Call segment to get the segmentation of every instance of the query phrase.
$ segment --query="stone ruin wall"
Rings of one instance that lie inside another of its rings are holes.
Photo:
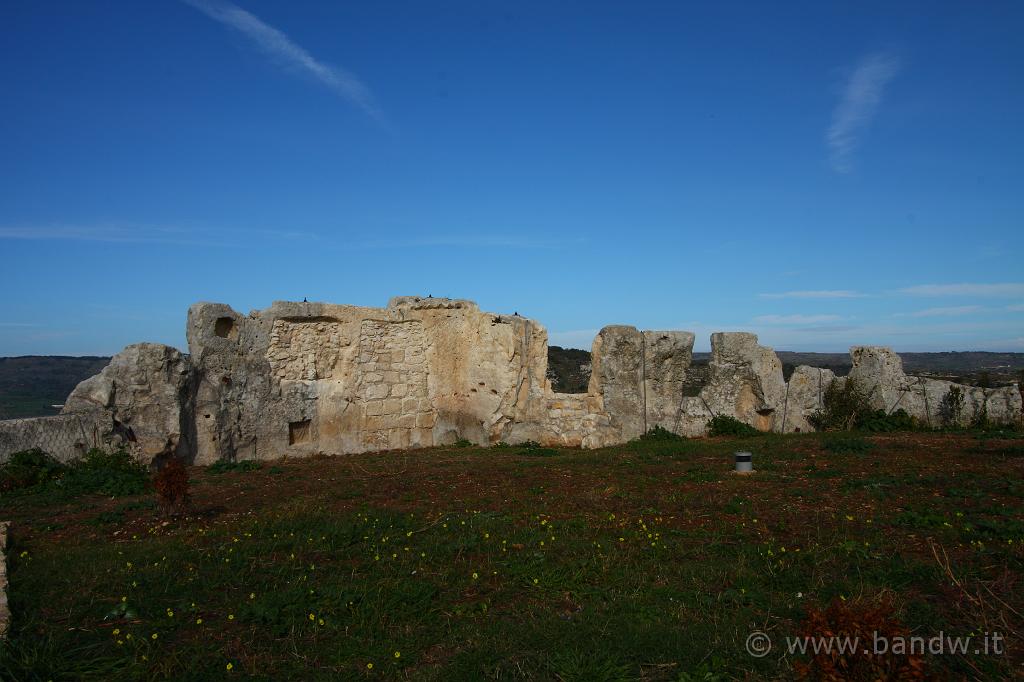
[[[68,398],[61,417],[0,422],[0,458],[42,442],[39,437],[57,429],[93,435],[52,454],[68,460],[96,442],[125,443],[143,460],[177,456],[202,465],[222,459],[271,459],[286,455],[335,454],[447,445],[463,438],[479,445],[532,440],[542,444],[594,448],[626,442],[657,426],[685,436],[703,436],[713,415],[730,415],[765,432],[813,431],[808,419],[833,381],[847,381],[828,370],[800,366],[786,383],[778,357],[751,333],[713,333],[708,382],[696,397],[683,395],[695,337],[682,331],[641,331],[629,326],[607,326],[594,338],[590,386],[586,394],[556,394],[547,378],[547,332],[528,318],[483,312],[471,301],[398,296],[383,309],[321,303],[280,302],[245,316],[222,304],[198,303],[190,307],[187,326],[189,356],[161,344],[136,344],[121,351],[101,373],[82,382]],[[939,424],[939,404],[953,383],[904,375],[899,357],[886,347],[853,347],[851,375],[869,390],[873,407],[890,412],[900,408],[929,423]],[[963,386],[966,418],[984,406],[992,420],[1020,423],[1022,398],[1016,387],[986,389]]]

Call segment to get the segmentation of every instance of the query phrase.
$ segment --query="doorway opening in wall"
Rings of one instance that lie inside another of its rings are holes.
[[[694,352],[692,358],[692,362],[686,373],[683,388],[683,395],[689,397],[694,397],[699,395],[701,390],[709,383],[710,377],[710,353],[700,353]]]
[[[548,355],[547,377],[551,382],[552,390],[557,393],[587,393],[592,369],[591,352],[580,349],[566,348],[558,346],[548,346]]]
[[[310,420],[303,420],[289,423],[289,445],[293,445],[301,443],[305,443],[310,441]]]

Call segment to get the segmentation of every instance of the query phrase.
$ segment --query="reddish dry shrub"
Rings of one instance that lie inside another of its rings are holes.
[[[876,655],[872,642],[877,638],[890,644],[900,638],[906,641],[910,635],[909,630],[896,619],[891,603],[868,604],[836,600],[824,611],[812,607],[801,626],[799,636],[836,641],[840,638],[858,639],[858,645],[852,650],[839,652],[835,646],[831,651],[814,652],[809,648],[810,661],[794,661],[794,668],[801,679],[835,682],[848,681],[906,681],[927,679],[923,655],[911,653],[908,646],[905,653],[893,653],[890,646],[880,645],[879,649],[890,649]]]
[[[156,492],[161,512],[165,515],[172,516],[177,516],[185,513],[189,502],[189,482],[187,469],[181,459],[172,456],[154,476],[154,488]]]

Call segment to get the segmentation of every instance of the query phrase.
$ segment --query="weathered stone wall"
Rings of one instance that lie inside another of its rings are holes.
[[[94,440],[128,445],[142,460],[177,455],[196,462],[427,447],[465,439],[481,445],[531,440],[550,445],[597,447],[626,442],[657,426],[688,436],[704,435],[710,418],[727,414],[764,431],[812,431],[808,417],[821,406],[825,390],[836,379],[830,370],[799,366],[785,383],[780,361],[772,349],[759,345],[755,335],[741,332],[712,334],[708,381],[696,396],[685,396],[695,335],[677,331],[641,331],[629,326],[607,326],[599,332],[593,343],[591,380],[587,394],[556,394],[547,378],[547,334],[543,326],[526,318],[482,312],[472,301],[397,296],[384,309],[320,303],[275,302],[270,308],[243,315],[222,304],[198,303],[189,309],[187,331],[190,356],[158,344],[136,344],[119,353],[102,373],[79,384],[68,400],[62,418],[0,422],[0,458],[44,436],[93,424]],[[899,357],[886,348],[854,347],[852,376],[869,391],[874,407],[890,411],[901,408],[925,421],[939,423],[938,406],[951,383],[905,376]],[[964,419],[983,409],[995,421],[1020,421],[1021,399],[1016,387],[1001,389],[965,388]],[[85,445],[73,445],[62,457],[73,457]]]
[[[221,458],[266,458],[288,453],[345,452],[431,446],[464,438],[483,444],[511,439],[515,429],[536,437],[547,416],[543,402],[546,361],[546,334],[543,327],[521,317],[482,313],[473,302],[443,299],[399,297],[382,309],[314,303],[279,303],[245,317],[220,304],[196,304],[189,312],[188,337],[192,364],[199,380],[196,395],[196,461],[209,462]]]
[[[0,421],[0,463],[5,462],[11,453],[23,451],[37,448],[49,453],[63,463],[80,457],[91,448],[105,445],[105,423],[98,423],[89,415],[57,415],[44,417],[4,420]]]

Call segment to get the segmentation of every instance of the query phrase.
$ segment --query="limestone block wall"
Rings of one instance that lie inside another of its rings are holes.
[[[547,333],[543,326],[524,317],[483,312],[472,301],[398,296],[382,308],[317,303],[279,302],[245,316],[220,303],[197,303],[190,308],[187,322],[188,356],[160,344],[136,344],[119,353],[100,374],[81,383],[69,397],[62,417],[0,423],[0,459],[52,437],[91,432],[95,443],[123,444],[144,460],[175,455],[204,465],[222,459],[269,459],[288,455],[331,454],[428,447],[465,439],[482,445],[530,440],[549,445],[600,447],[626,442],[657,426],[687,436],[705,435],[711,417],[729,415],[764,431],[812,431],[808,418],[820,406],[829,384],[839,380],[828,370],[799,366],[787,384],[777,355],[747,332],[713,333],[708,382],[697,396],[683,396],[692,361],[693,333],[677,331],[642,331],[621,324],[603,328],[593,341],[591,382],[586,394],[556,394],[547,378]],[[852,376],[868,389],[875,409],[901,409],[937,425],[940,401],[953,384],[905,376],[899,357],[888,348],[854,347]],[[965,396],[964,420],[983,409],[994,420],[1020,422],[1022,401],[1016,387],[989,390],[962,386]],[[77,456],[86,444],[81,437],[71,437],[57,454],[64,459]]]
[[[280,380],[309,380],[332,379],[338,362],[341,350],[352,342],[344,335],[340,325],[334,321],[326,320],[303,322],[293,322],[285,320],[276,320],[272,327],[267,357],[273,375]]]
[[[209,462],[221,458],[262,458],[316,452],[346,452],[431,446],[464,438],[483,444],[512,439],[515,428],[535,436],[546,415],[537,398],[545,393],[546,335],[543,327],[524,318],[483,313],[470,301],[399,296],[383,309],[316,303],[280,302],[245,317],[221,304],[195,304],[189,311],[188,337],[192,363],[199,378],[196,396],[196,461]]]
[[[360,369],[357,390],[362,426],[362,444],[370,449],[391,449],[428,446],[432,444],[432,431],[435,421],[435,416],[428,393],[425,348],[426,344],[422,322],[415,320],[395,322],[364,320],[361,326],[359,353]]]
[[[540,436],[535,439],[543,445],[555,445],[592,448],[615,443],[615,432],[610,415],[603,409],[601,396],[586,394],[565,394],[555,393],[545,398],[546,416]]]

